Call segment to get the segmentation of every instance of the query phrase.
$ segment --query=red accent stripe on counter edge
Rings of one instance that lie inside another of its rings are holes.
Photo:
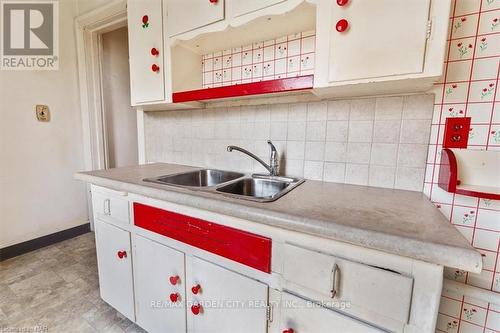
[[[172,94],[173,103],[196,101],[244,96],[251,95],[285,92],[309,89],[313,88],[314,75],[308,75],[304,76],[295,77],[248,83],[219,87],[207,88],[203,89],[179,92],[176,92]]]
[[[271,264],[272,242],[270,238],[196,218],[168,211],[134,202],[133,206],[134,212],[134,224],[137,226],[190,245],[207,251],[267,273],[271,273]]]

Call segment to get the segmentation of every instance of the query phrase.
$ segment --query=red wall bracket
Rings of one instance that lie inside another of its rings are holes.
[[[444,134],[443,145],[444,148],[467,148],[471,119],[470,117],[462,117],[460,118],[447,118],[446,121]]]

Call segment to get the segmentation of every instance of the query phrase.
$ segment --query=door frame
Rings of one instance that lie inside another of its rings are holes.
[[[101,75],[102,34],[127,26],[127,6],[125,0],[120,0],[98,8],[86,14],[79,16],[75,19],[75,28],[77,47],[78,69],[83,139],[84,163],[86,170],[106,169],[108,164],[107,145],[105,131]]]
[[[82,126],[84,161],[85,170],[93,170],[104,169],[108,166],[107,146],[105,128],[101,74],[102,34],[127,26],[127,0],[117,0],[75,18],[75,29],[77,52],[79,89]],[[137,109],[137,127],[139,158],[139,163],[144,163],[145,159],[144,148],[144,113],[142,109]],[[89,184],[87,186],[87,195],[89,218],[93,227],[92,203]]]

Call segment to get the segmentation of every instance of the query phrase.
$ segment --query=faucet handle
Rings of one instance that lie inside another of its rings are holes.
[[[268,140],[267,142],[270,146],[272,152],[277,152],[277,150],[275,146],[274,145],[271,140]]]
[[[266,142],[270,145],[271,150],[270,163],[270,172],[271,176],[277,176],[279,171],[278,170],[279,168],[278,153],[276,148],[270,139]]]

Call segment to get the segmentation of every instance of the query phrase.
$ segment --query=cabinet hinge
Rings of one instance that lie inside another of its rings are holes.
[[[426,39],[430,39],[432,30],[432,20],[430,20],[427,22]]]
[[[266,310],[266,318],[268,322],[272,322],[273,320],[273,309],[272,305],[267,305]]]

